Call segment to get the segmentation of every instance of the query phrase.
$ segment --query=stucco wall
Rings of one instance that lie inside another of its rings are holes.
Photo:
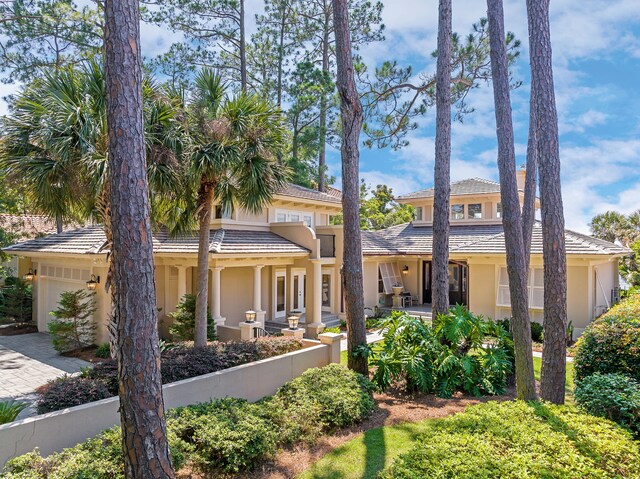
[[[241,322],[245,320],[245,311],[252,309],[253,301],[253,289],[254,271],[252,267],[227,267],[221,271],[221,315],[226,319],[225,324],[231,326],[236,326]],[[268,284],[264,282],[263,287]]]
[[[495,317],[497,312],[496,309],[496,286],[497,288],[496,264],[478,264],[470,263],[468,269],[468,284],[469,306],[470,310],[477,314],[481,314],[488,317]]]

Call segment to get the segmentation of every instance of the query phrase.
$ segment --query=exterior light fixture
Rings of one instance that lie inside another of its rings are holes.
[[[33,270],[31,267],[28,272],[24,276],[24,280],[26,280],[28,282],[32,282],[37,274],[37,270]]]
[[[404,275],[408,275],[409,273],[409,266],[407,265],[405,265],[402,271],[403,276]]]
[[[246,320],[247,323],[251,323],[255,322],[256,316],[256,312],[252,310],[249,310],[245,312],[245,316]]]
[[[300,318],[300,312],[298,311],[291,311],[291,313],[287,318],[288,323],[289,325],[289,329],[294,330],[298,329],[299,322]]]
[[[93,274],[91,274],[90,280],[86,282],[87,288],[87,289],[91,291],[95,291],[97,287],[97,286],[100,282],[100,276],[97,276]]]

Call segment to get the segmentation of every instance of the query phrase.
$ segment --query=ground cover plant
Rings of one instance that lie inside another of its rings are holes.
[[[575,479],[640,479],[640,443],[633,440],[631,434],[610,421],[583,413],[574,406],[558,406],[542,403],[528,403],[517,401],[499,403],[493,402],[470,407],[464,412],[445,419],[431,421],[429,427],[415,442],[412,450],[402,455],[379,475],[381,479],[407,479],[435,477],[463,479],[491,479],[552,478]]]
[[[320,434],[361,421],[371,413],[374,405],[370,395],[371,385],[365,378],[339,365],[333,364],[320,369],[310,369],[278,390],[275,395],[253,404],[243,400],[228,398],[169,411],[167,415],[168,437],[175,468],[179,469],[185,465],[192,469],[206,473],[232,474],[255,467],[258,462],[273,455],[279,448],[300,440],[311,442]],[[90,440],[71,448],[44,458],[36,451],[15,458],[8,462],[2,475],[3,479],[119,479],[124,478],[119,428],[113,428]]]
[[[249,341],[227,342],[211,342],[204,348],[193,348],[191,343],[182,343],[170,348],[164,348],[161,354],[161,376],[164,384],[190,378],[298,350],[303,347],[302,341],[292,338],[279,337],[275,338],[267,337]],[[93,368],[85,370],[80,377],[65,376],[49,383],[38,390],[39,398],[37,405],[38,413],[50,412],[118,395],[117,362],[111,359],[96,364]]]
[[[381,323],[383,340],[372,347],[371,364],[376,368],[372,380],[382,391],[397,382],[402,382],[408,391],[432,392],[442,397],[449,397],[458,390],[477,396],[485,394],[501,394],[505,391],[507,378],[513,369],[513,344],[508,332],[499,324],[479,316],[475,316],[462,306],[457,306],[445,315],[441,315],[431,325],[404,313],[395,312]]]

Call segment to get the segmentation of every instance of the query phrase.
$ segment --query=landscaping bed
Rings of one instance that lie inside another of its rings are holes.
[[[218,371],[259,360],[277,356],[302,349],[304,343],[296,338],[260,338],[255,340],[224,343],[220,342],[211,342],[204,348],[193,348],[191,343],[182,343],[161,352],[161,374],[163,384],[170,383]],[[41,414],[111,397],[118,395],[117,364],[115,360],[109,359],[96,364],[92,369],[86,369],[79,377],[64,376],[43,386],[38,389],[39,398],[36,409]]]
[[[37,333],[38,332],[37,325],[30,323],[21,323],[16,324],[12,324],[0,325],[0,336],[13,336],[17,335]]]

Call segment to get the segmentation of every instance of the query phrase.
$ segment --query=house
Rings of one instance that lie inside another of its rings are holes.
[[[246,310],[257,311],[257,319],[272,327],[285,327],[288,313],[295,310],[301,311],[308,336],[314,337],[328,324],[335,324],[345,314],[340,274],[343,245],[342,226],[331,225],[331,217],[341,212],[341,199],[338,190],[320,192],[288,184],[259,215],[238,210],[225,214],[218,208],[211,224],[209,300],[212,316],[226,338],[244,321]],[[479,179],[470,179],[451,184],[450,302],[465,304],[474,312],[496,318],[509,317],[510,309],[498,182]],[[413,222],[378,231],[365,231],[362,238],[363,254],[365,307],[404,307],[418,314],[429,315],[431,298],[431,259],[433,203],[433,190],[429,189],[398,197],[397,202],[414,205],[417,217]],[[5,248],[7,252],[23,257],[26,266],[37,272],[34,281],[34,315],[41,330],[46,330],[46,324],[63,291],[82,288],[91,278],[98,282],[96,316],[99,342],[107,340],[106,324],[110,311],[110,297],[103,287],[107,273],[106,240],[100,226],[91,226],[24,242]],[[626,248],[567,230],[568,284],[568,315],[579,335],[588,323],[611,305],[611,294],[618,286],[617,259],[627,253]],[[161,331],[166,335],[171,313],[182,296],[193,291],[196,278],[197,236],[171,237],[163,230],[154,234],[157,296]],[[529,294],[532,319],[542,321],[543,290],[541,227],[536,223],[533,234]],[[402,299],[392,291],[397,284],[413,300],[411,305],[398,303]],[[519,181],[524,182],[524,172],[519,172]]]

